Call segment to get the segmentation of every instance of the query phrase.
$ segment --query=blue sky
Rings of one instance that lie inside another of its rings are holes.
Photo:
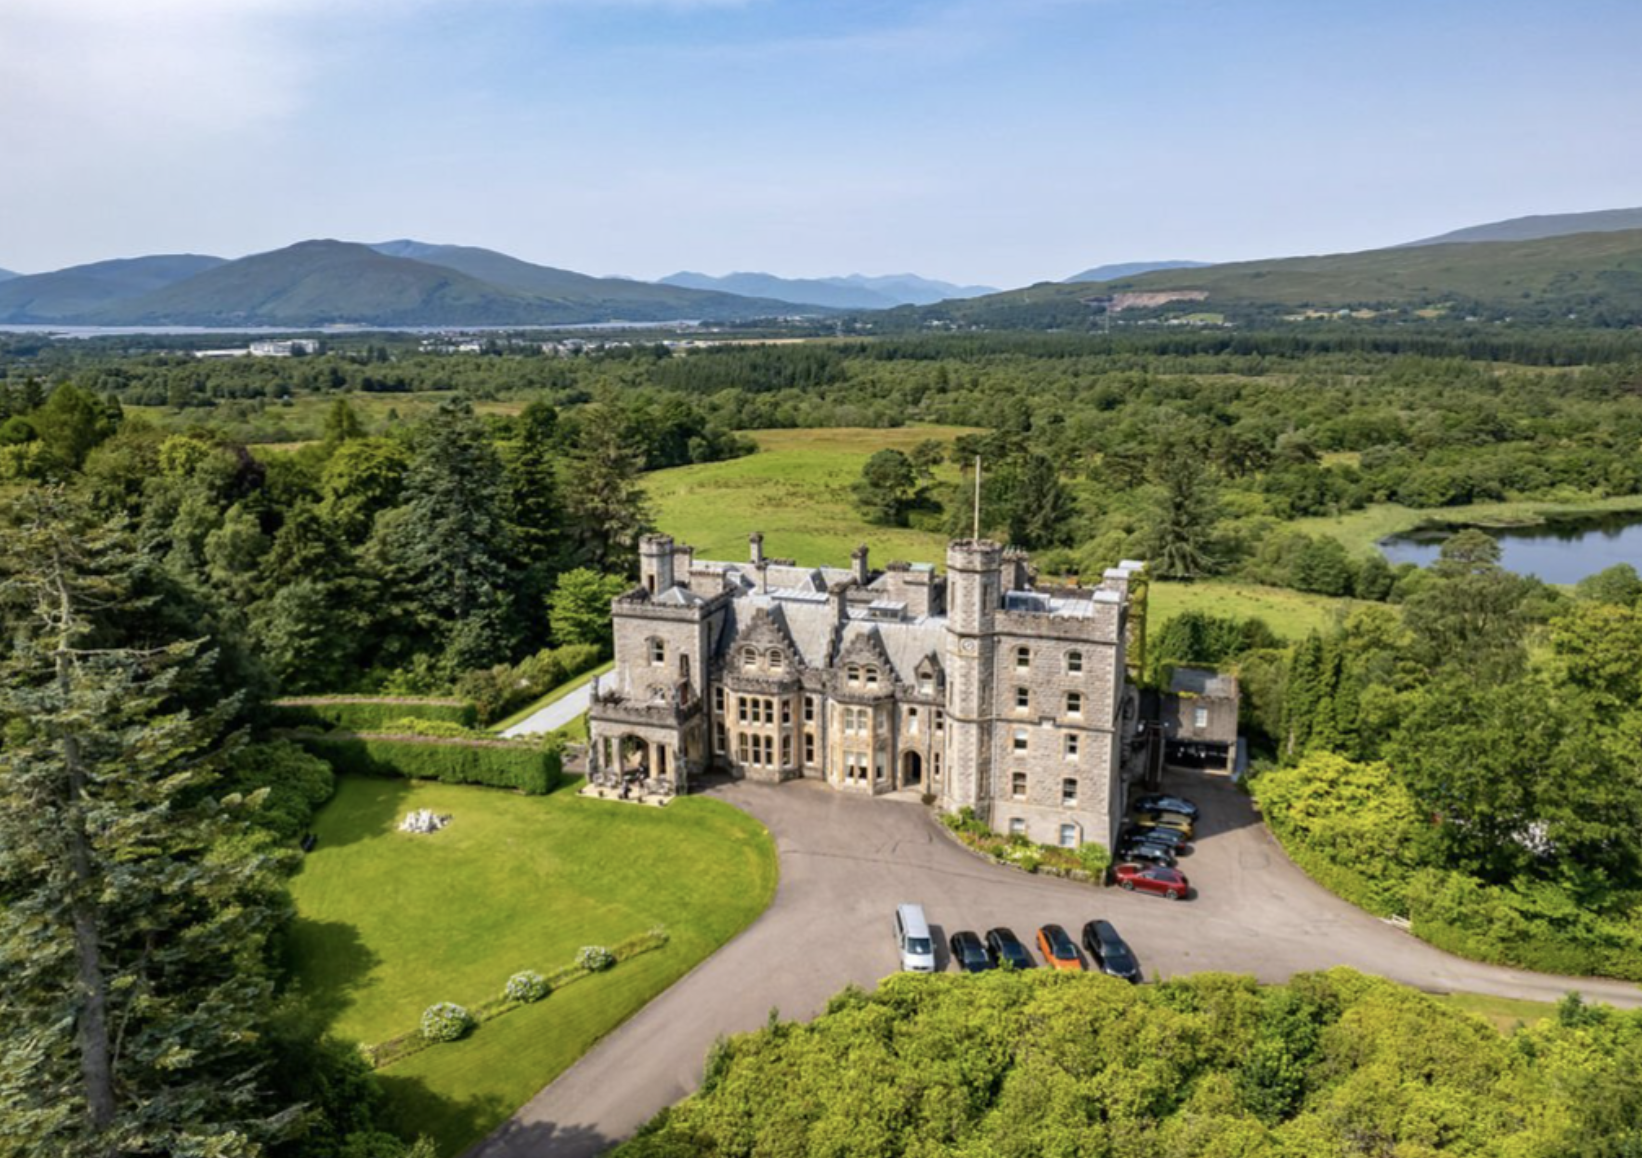
[[[1281,0],[340,0],[6,0],[0,14],[0,266],[30,272],[111,256],[188,251],[237,256],[320,235],[370,241],[398,237],[489,246],[550,265],[635,276],[759,269],[795,276],[903,272],[1003,286],[1059,277],[1102,262],[1179,257],[1218,260],[1369,248],[1508,216],[1642,205],[1642,5],[1632,0],[1384,0],[1376,4]]]

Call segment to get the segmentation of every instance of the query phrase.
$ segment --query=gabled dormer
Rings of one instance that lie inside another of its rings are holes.
[[[786,625],[780,608],[756,608],[743,627],[737,632],[726,653],[724,665],[727,674],[776,680],[794,678],[801,674],[805,665]]]
[[[862,630],[851,632],[841,648],[833,670],[836,691],[841,694],[866,696],[891,694],[894,689],[896,673],[876,627],[869,627]]]

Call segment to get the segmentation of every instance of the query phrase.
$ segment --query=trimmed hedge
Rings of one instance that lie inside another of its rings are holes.
[[[552,692],[565,683],[598,666],[605,657],[601,648],[592,644],[570,644],[539,652],[516,665],[504,665],[467,672],[457,681],[456,692],[476,705],[478,720],[487,725],[493,724]]]
[[[411,718],[452,723],[471,729],[478,723],[478,712],[472,702],[452,698],[333,696],[278,699],[272,703],[276,725],[281,727],[334,729],[351,732],[379,732],[394,721]]]
[[[562,756],[558,747],[493,740],[470,740],[372,734],[294,732],[293,738],[327,762],[339,773],[383,777],[398,777],[514,789],[528,795],[543,795],[558,786],[562,775]]]

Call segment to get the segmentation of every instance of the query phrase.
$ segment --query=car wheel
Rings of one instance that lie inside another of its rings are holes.
[[[1179,893],[1173,888],[1166,890],[1165,894],[1166,898],[1172,901],[1179,899]]]
[[[1135,887],[1134,883],[1128,880],[1120,881],[1120,887],[1127,891],[1133,891]]]

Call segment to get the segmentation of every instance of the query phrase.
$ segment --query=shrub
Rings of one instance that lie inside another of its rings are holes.
[[[378,730],[384,734],[463,739],[487,739],[492,738],[487,734],[451,721],[407,717],[391,721]]]
[[[334,792],[334,775],[330,765],[290,741],[277,740],[243,746],[233,754],[227,783],[232,791],[247,795],[260,790],[267,790],[262,806],[251,814],[251,822],[285,840],[294,839],[308,827],[316,811]]]
[[[1091,841],[1083,843],[1077,854],[1080,867],[1097,879],[1103,878],[1112,863],[1111,853],[1103,843]]]
[[[272,705],[276,724],[286,727],[316,727],[358,732],[381,731],[391,722],[414,718],[427,721],[443,721],[471,728],[479,721],[473,703],[456,699],[424,699],[405,697],[306,697],[278,700]]]
[[[526,970],[515,974],[507,980],[504,990],[504,996],[507,1000],[522,1003],[530,1003],[538,1001],[547,996],[550,990],[549,983],[541,974],[532,970]]]
[[[615,964],[615,957],[608,949],[602,946],[583,946],[576,955],[576,963],[578,967],[589,972],[600,972],[608,969]]]
[[[298,735],[299,742],[344,774],[410,778],[515,789],[528,795],[544,795],[558,785],[562,770],[562,756],[557,746],[490,740],[447,740],[336,733]]]
[[[441,1002],[427,1008],[422,1015],[420,1026],[421,1037],[430,1042],[451,1042],[461,1039],[474,1025],[473,1019],[465,1008],[455,1003]]]
[[[543,650],[515,665],[504,665],[467,672],[457,682],[456,689],[459,695],[473,702],[480,722],[486,724],[494,723],[596,666],[602,659],[600,648],[592,644],[568,644],[560,647]]]

